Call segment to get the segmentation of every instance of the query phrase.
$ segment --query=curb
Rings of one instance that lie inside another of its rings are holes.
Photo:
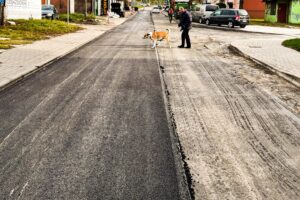
[[[62,54],[45,63],[41,65],[32,67],[32,69],[25,73],[21,74],[17,78],[9,80],[1,85],[0,86],[0,91],[2,91],[10,87],[26,78],[39,71],[46,68],[53,63],[70,54],[76,51],[94,41],[100,38],[105,34],[111,31],[120,25],[121,25],[132,18],[135,14],[127,18],[125,21],[106,31],[105,31],[99,35],[90,40],[85,42]]]
[[[192,23],[193,27],[200,28],[212,29],[216,30],[232,32],[249,33],[263,34],[274,35],[286,35],[284,34],[270,33],[254,31],[247,31],[240,29],[231,28],[215,26],[211,25],[207,26],[207,25],[194,22]]]
[[[297,77],[290,74],[289,74],[276,70],[276,68],[268,64],[253,57],[247,54],[242,51],[237,47],[231,44],[230,44],[228,48],[232,51],[240,55],[241,56],[246,58],[254,62],[262,67],[266,68],[280,77],[284,79],[294,85],[298,87],[300,87],[300,78]]]

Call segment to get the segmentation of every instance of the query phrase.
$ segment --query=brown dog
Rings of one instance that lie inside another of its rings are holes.
[[[152,40],[153,41],[153,45],[152,48],[155,48],[157,44],[158,40],[159,41],[165,40],[168,44],[171,49],[171,47],[169,39],[170,30],[168,28],[166,32],[158,32],[154,30],[153,32],[146,33],[143,38],[143,39],[147,39],[148,38]]]

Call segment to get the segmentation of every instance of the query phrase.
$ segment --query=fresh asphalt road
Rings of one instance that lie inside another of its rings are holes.
[[[162,92],[161,84],[155,51],[150,48],[150,42],[141,38],[146,30],[152,30],[153,26],[150,20],[149,13],[145,12],[137,15],[125,23],[82,48],[65,57],[0,93],[0,199],[161,199],[179,199],[179,189],[174,158]]]

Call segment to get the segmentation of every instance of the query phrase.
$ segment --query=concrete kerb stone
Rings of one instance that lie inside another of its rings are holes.
[[[11,78],[3,77],[3,80],[0,80],[0,91],[1,91],[13,85],[27,77],[33,74],[42,69],[44,69],[46,68],[53,63],[62,58],[74,52],[75,52],[81,48],[82,48],[96,40],[102,37],[103,37],[104,34],[106,34],[133,17],[137,13],[134,13],[134,14],[127,18],[126,20],[110,29],[105,31],[96,37],[79,45],[64,53],[58,56],[53,59],[38,66],[34,66],[24,72],[17,75],[16,76],[15,78]]]
[[[273,35],[282,35],[284,34],[272,33],[263,32],[255,31],[247,31],[240,29],[232,28],[222,27],[210,25],[209,26],[205,24],[202,24],[193,22],[192,25],[194,26],[192,27],[203,28],[217,30],[232,32],[250,33],[264,34]]]
[[[276,68],[266,63],[251,56],[247,54],[241,50],[237,47],[231,44],[230,43],[229,48],[230,50],[250,60],[254,62],[260,66],[264,68],[266,68],[272,72],[276,74],[282,78],[293,84],[298,87],[300,87],[300,78],[297,77],[290,74],[289,74],[276,70]]]

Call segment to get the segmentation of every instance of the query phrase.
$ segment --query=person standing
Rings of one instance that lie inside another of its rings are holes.
[[[227,4],[230,9],[234,8],[233,7],[233,0],[227,0]]]
[[[177,47],[181,48],[184,48],[186,41],[186,48],[191,48],[191,44],[189,34],[189,32],[192,27],[192,18],[191,14],[182,7],[179,8],[180,18],[180,24],[179,22],[178,27],[181,27],[182,32],[181,36],[181,40],[182,42],[180,46]]]
[[[170,23],[172,23],[172,22],[174,11],[172,7],[170,7],[168,11],[168,14]]]

